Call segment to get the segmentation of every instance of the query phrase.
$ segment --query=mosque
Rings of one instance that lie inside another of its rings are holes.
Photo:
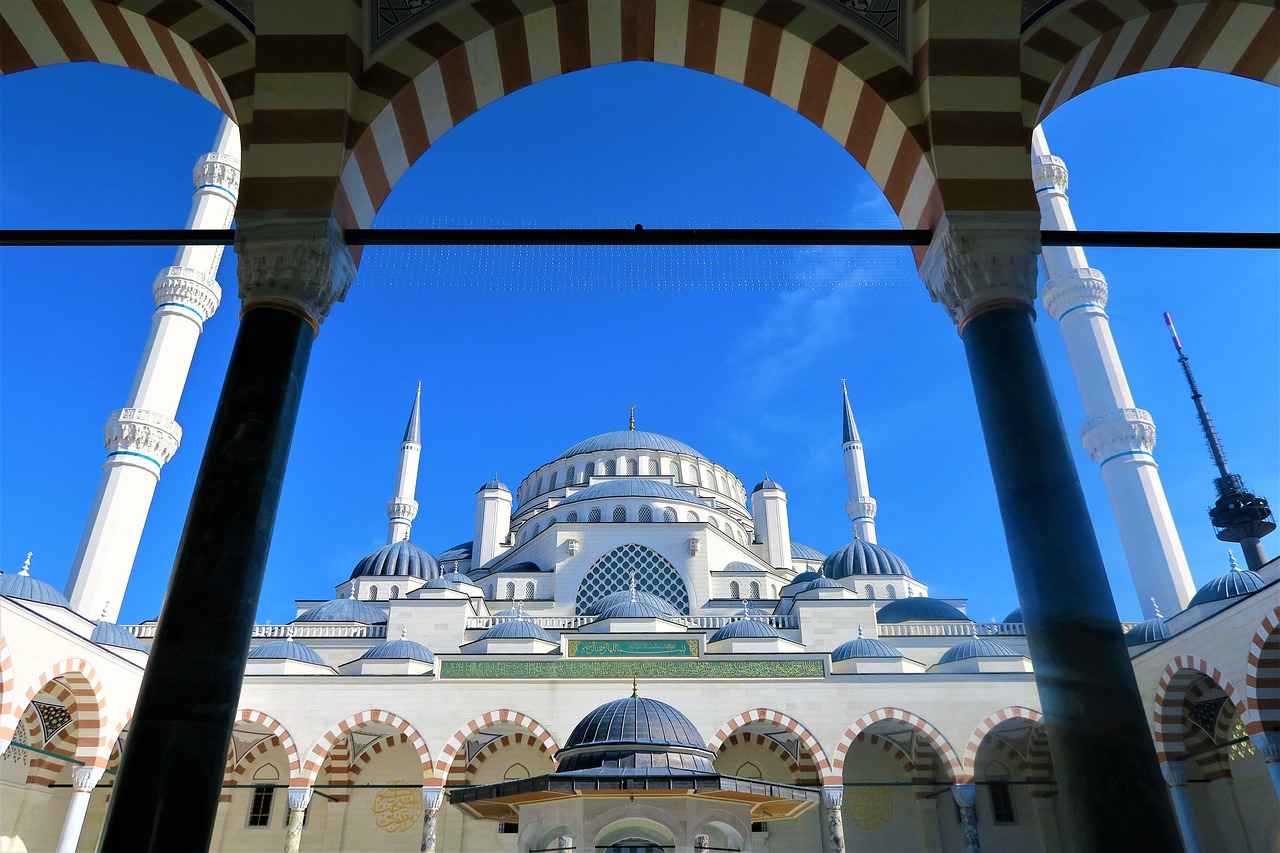
[[[160,471],[181,445],[177,408],[199,334],[220,305],[222,245],[193,240],[154,279],[152,328],[128,399],[106,419],[106,461],[64,592],[41,580],[38,558],[0,573],[0,851],[152,850],[640,851],[849,851],[1270,850],[1280,844],[1280,565],[1264,553],[1274,517],[1216,450],[1216,536],[1238,546],[1246,561],[1196,590],[1154,461],[1155,423],[1133,398],[1109,328],[1106,280],[1078,248],[1046,245],[1041,232],[1073,230],[1065,169],[1037,125],[1067,99],[1128,74],[1179,65],[1276,83],[1280,60],[1275,3],[1228,0],[970,0],[714,3],[692,0],[459,1],[13,0],[0,6],[3,74],[78,60],[118,64],[164,77],[201,95],[226,115],[212,150],[196,163],[189,229],[235,229],[240,305],[239,331],[164,608],[157,622],[116,624]],[[902,543],[880,543],[867,456],[846,390],[830,446],[846,468],[850,541],[828,555],[791,539],[786,489],[767,476],[749,489],[706,448],[635,426],[574,441],[554,460],[533,460],[514,490],[495,476],[476,491],[474,527],[438,555],[413,543],[422,430],[420,388],[400,442],[385,544],[333,579],[333,599],[300,601],[289,625],[252,624],[311,340],[357,274],[358,241],[401,176],[444,133],[489,102],[547,77],[623,60],[665,62],[733,79],[788,105],[833,136],[881,188],[905,229],[928,234],[915,253],[924,287],[955,323],[967,356],[1022,607],[997,623],[977,623],[963,601],[930,596],[932,566],[908,565]],[[1145,621],[1119,625],[1031,320],[1036,299],[1063,335],[1087,416],[1079,435],[1106,486]],[[1173,336],[1212,449],[1218,444],[1175,332]],[[1032,514],[1019,497],[1051,494]]]

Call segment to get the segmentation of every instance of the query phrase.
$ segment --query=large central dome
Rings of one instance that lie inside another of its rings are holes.
[[[662,451],[705,458],[702,454],[688,445],[670,437],[651,432],[635,430],[621,430],[604,433],[587,439],[569,448],[557,458],[565,458],[581,454],[605,451],[624,450],[647,450]]]

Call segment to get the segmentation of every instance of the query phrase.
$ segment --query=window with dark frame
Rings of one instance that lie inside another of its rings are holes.
[[[993,781],[988,783],[987,787],[990,795],[993,820],[995,824],[1012,824],[1016,823],[1011,787],[1009,783],[1004,781]]]
[[[251,827],[269,827],[274,797],[274,786],[259,786],[253,788],[246,826]]]

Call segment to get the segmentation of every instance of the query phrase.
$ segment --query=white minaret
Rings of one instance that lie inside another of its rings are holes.
[[[877,542],[875,529],[876,501],[870,495],[866,470],[863,445],[854,420],[849,401],[846,382],[842,379],[843,399],[843,438],[842,447],[847,479],[849,498],[846,504],[846,510],[858,538],[873,545]]]
[[[477,492],[473,544],[472,568],[477,570],[504,551],[503,544],[507,539],[510,532],[512,502],[512,494],[506,485],[500,482],[495,474],[494,478]]]
[[[223,246],[185,246],[178,251],[173,265],[161,270],[152,287],[156,308],[144,353],[125,407],[109,414],[105,430],[105,443],[108,453],[94,501],[69,577],[66,594],[73,608],[86,618],[116,621],[162,466],[175,454],[181,440],[181,427],[174,421],[200,332],[219,305],[222,291],[214,278],[222,256]],[[194,169],[195,194],[186,226],[189,230],[230,228],[240,179],[240,140],[237,125],[224,118],[218,132],[214,151],[201,157]]]
[[[1145,619],[1156,615],[1152,599],[1185,608],[1196,591],[1153,457],[1156,435],[1151,414],[1135,406],[1105,312],[1108,294],[1107,282],[1099,271],[1089,267],[1082,247],[1043,247],[1042,254],[1047,279],[1041,297],[1046,310],[1060,326],[1087,418],[1081,429],[1082,445],[1100,468]],[[1033,175],[1045,230],[1076,230],[1066,195],[1067,171],[1061,159],[1050,154],[1042,131],[1038,127],[1033,134]]]
[[[786,493],[779,485],[770,479],[766,473],[765,479],[755,487],[751,496],[751,506],[756,537],[764,547],[764,558],[772,567],[790,569],[793,567],[790,546],[789,519],[788,515]]]
[[[415,499],[416,485],[421,450],[420,415],[421,382],[419,382],[413,405],[402,441],[394,497],[388,502],[387,513],[389,520],[387,544],[409,539],[412,523],[418,512],[418,505]]]

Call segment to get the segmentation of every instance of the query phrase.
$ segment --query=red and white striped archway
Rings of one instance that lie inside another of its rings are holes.
[[[291,786],[308,787],[314,784],[326,756],[333,747],[334,743],[356,728],[373,724],[388,727],[405,735],[410,745],[416,750],[423,773],[423,785],[429,784],[432,776],[432,765],[427,745],[417,729],[406,720],[391,712],[379,709],[370,709],[350,716],[326,731],[312,748],[302,763],[301,769],[290,782]]]
[[[1037,710],[1021,706],[1011,706],[990,714],[977,726],[965,747],[961,760],[964,773],[971,778],[976,774],[975,764],[982,742],[990,731],[1008,720],[1023,719],[1036,723],[1043,723],[1043,715]]]
[[[1162,761],[1177,760],[1186,748],[1183,740],[1184,724],[1183,705],[1194,682],[1207,677],[1224,692],[1234,711],[1243,721],[1246,731],[1257,728],[1250,713],[1233,685],[1216,666],[1196,655],[1175,656],[1166,667],[1157,685],[1153,718],[1154,738],[1158,755]]]
[[[300,754],[295,741],[288,729],[274,717],[258,710],[249,708],[241,708],[236,718],[236,722],[244,722],[260,725],[276,737],[280,745],[284,749],[288,759],[288,772],[291,779],[299,776],[301,768]]]
[[[1245,700],[1253,718],[1245,723],[1247,733],[1256,734],[1264,730],[1280,730],[1280,606],[1263,618],[1251,641],[1246,665]]]
[[[75,758],[88,766],[105,768],[109,761],[111,748],[114,742],[107,725],[107,701],[98,674],[87,660],[75,658],[61,661],[40,674],[25,692],[23,701],[13,711],[20,718],[35,698],[53,682],[60,682],[74,697],[74,707],[69,709],[76,723]]]
[[[434,778],[429,784],[442,785],[449,777],[453,764],[461,751],[465,755],[464,747],[470,735],[501,723],[523,729],[531,734],[535,742],[552,757],[559,751],[559,747],[553,735],[540,723],[530,716],[510,709],[503,708],[486,713],[474,718],[453,734],[441,751],[434,765]]]
[[[779,726],[797,736],[810,754],[816,769],[824,785],[840,785],[840,775],[834,770],[821,744],[808,728],[794,718],[782,712],[768,708],[760,707],[745,711],[736,715],[719,728],[708,744],[708,749],[717,753],[729,737],[743,727],[758,722]]]
[[[833,770],[842,779],[843,769],[849,750],[859,734],[876,724],[885,721],[896,721],[916,730],[928,741],[941,761],[948,777],[954,783],[972,781],[965,775],[960,759],[947,739],[933,724],[911,712],[892,707],[884,707],[870,712],[858,718],[841,739],[831,762]]]

